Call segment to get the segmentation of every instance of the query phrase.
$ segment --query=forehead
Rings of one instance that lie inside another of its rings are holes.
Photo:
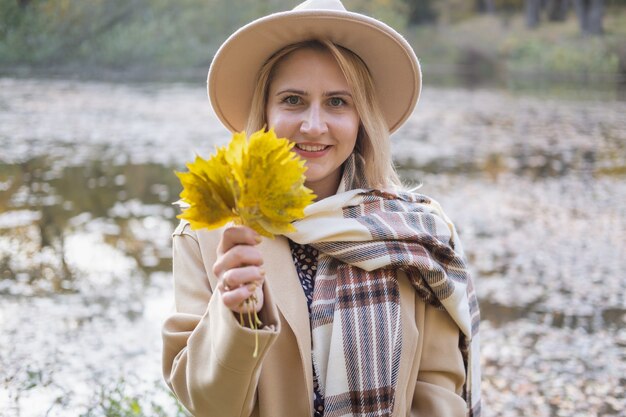
[[[326,50],[320,50],[308,48],[303,48],[290,53],[280,60],[276,65],[274,69],[270,88],[277,84],[290,83],[305,84],[309,83],[324,84],[332,84],[338,87],[347,88],[348,84],[344,75],[339,65],[332,54]]]

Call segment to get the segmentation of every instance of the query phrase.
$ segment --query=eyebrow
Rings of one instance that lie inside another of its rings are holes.
[[[349,91],[343,90],[339,90],[337,91],[331,91],[324,94],[326,96],[347,96],[351,97],[351,93]]]
[[[308,93],[303,90],[291,89],[286,89],[278,91],[275,95],[278,96],[287,93],[291,93],[301,95],[308,95]]]
[[[291,93],[306,96],[308,96],[308,92],[304,91],[305,90],[291,89],[285,89],[279,91],[274,95],[278,96],[287,93]],[[349,91],[343,90],[339,90],[337,91],[331,91],[324,93],[324,96],[346,96],[351,97],[351,93]]]

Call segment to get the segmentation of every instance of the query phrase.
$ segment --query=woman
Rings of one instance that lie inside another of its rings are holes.
[[[449,416],[480,415],[476,352],[478,321],[477,305],[454,228],[436,203],[424,196],[402,192],[390,156],[389,136],[412,112],[419,96],[421,77],[418,61],[409,45],[396,31],[373,19],[346,11],[338,0],[309,0],[293,10],[260,18],[233,34],[218,51],[209,70],[208,89],[215,113],[230,131],[255,131],[267,125],[295,143],[294,151],[307,161],[306,185],[316,193],[318,200],[307,209],[305,218],[295,223],[298,232],[265,240],[248,227],[228,227],[213,231],[194,231],[183,221],[173,235],[176,312],[164,323],[164,378],[177,397],[196,416]],[[263,325],[256,331],[238,321],[239,313],[251,307],[243,301],[255,295],[255,308]],[[253,357],[256,336],[260,353]]]

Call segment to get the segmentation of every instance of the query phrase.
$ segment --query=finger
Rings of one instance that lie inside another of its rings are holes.
[[[261,236],[254,230],[246,226],[233,226],[225,229],[220,240],[217,250],[218,256],[224,254],[233,247],[237,245],[249,245],[254,246],[261,242]]]
[[[262,267],[256,266],[247,266],[245,267],[236,268],[225,271],[222,275],[220,282],[225,289],[235,289],[243,285],[254,282],[258,285],[262,285],[265,274],[265,272]]]
[[[245,301],[257,292],[258,287],[255,283],[250,283],[250,284],[239,287],[230,291],[226,291],[222,293],[222,298],[224,303],[227,307],[233,311],[238,312],[247,311],[247,307]]]
[[[239,245],[232,247],[225,253],[219,256],[213,266],[213,271],[216,276],[219,277],[228,270],[248,266],[261,266],[263,263],[262,255],[259,249],[253,246],[247,245]]]
[[[221,280],[220,278],[217,285],[217,289],[222,292],[229,291],[230,291],[234,289],[227,280],[222,278]]]

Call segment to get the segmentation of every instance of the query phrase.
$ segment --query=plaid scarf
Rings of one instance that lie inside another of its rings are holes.
[[[305,210],[305,218],[295,223],[297,231],[287,236],[295,242],[312,245],[319,250],[318,267],[314,290],[311,316],[313,361],[321,391],[325,399],[325,416],[391,416],[393,412],[402,344],[399,289],[396,270],[404,270],[417,294],[426,302],[447,311],[461,330],[460,345],[466,368],[465,399],[468,405],[467,417],[480,417],[480,385],[478,333],[479,316],[478,305],[471,278],[468,272],[455,228],[436,202],[422,195],[400,192],[387,192],[362,189],[342,190],[361,186],[357,158],[351,157],[345,165],[339,194],[314,203]]]

